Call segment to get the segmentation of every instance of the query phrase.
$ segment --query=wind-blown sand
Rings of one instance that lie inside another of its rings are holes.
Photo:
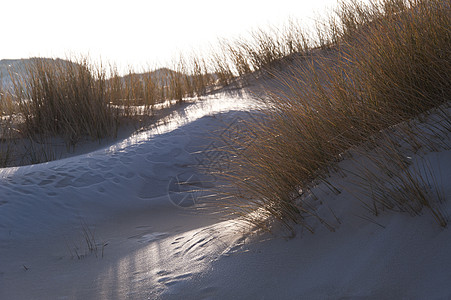
[[[316,192],[322,200],[314,205],[335,230],[313,222],[315,235],[296,227],[297,235],[293,238],[263,234],[249,234],[237,220],[225,220],[214,214],[206,214],[187,208],[208,192],[215,182],[202,177],[195,168],[212,142],[212,136],[217,136],[236,120],[246,118],[254,103],[249,96],[232,97],[220,94],[180,108],[163,124],[124,140],[110,147],[89,153],[39,165],[0,169],[0,299],[316,299],[399,299],[446,299],[451,297],[451,237],[449,230],[439,227],[428,212],[418,217],[392,212],[384,212],[372,222],[361,218],[370,214],[345,190],[337,196],[318,185]],[[426,155],[441,177],[440,184],[446,197],[451,196],[451,150]],[[83,230],[91,231],[98,249],[90,254]],[[192,186],[185,190],[178,190],[173,183],[179,179],[190,181]],[[330,178],[339,186],[347,186],[345,179],[335,174]],[[445,202],[443,209],[450,214],[451,206]]]

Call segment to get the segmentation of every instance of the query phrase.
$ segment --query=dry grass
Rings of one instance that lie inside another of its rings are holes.
[[[36,58],[26,66],[26,70],[18,77],[13,77],[14,85],[14,99],[19,105],[19,110],[24,119],[21,131],[24,136],[34,139],[40,139],[50,136],[62,136],[69,146],[73,146],[83,137],[87,136],[96,139],[114,135],[117,130],[118,122],[118,111],[111,106],[107,95],[105,71],[100,67],[95,67],[84,58],[78,61],[48,60]]]
[[[81,222],[80,237],[81,241],[77,243],[73,242],[73,247],[70,247],[68,243],[67,246],[68,250],[72,259],[76,258],[79,260],[86,258],[89,254],[94,254],[97,259],[100,256],[102,259],[104,256],[104,250],[108,243],[106,242],[98,243],[98,240],[96,238],[95,231],[94,227],[93,230],[89,225],[84,222]]]
[[[385,138],[383,144],[383,146],[379,147],[369,155],[366,155],[367,159],[365,165],[360,165],[360,172],[363,180],[359,184],[365,199],[371,199],[373,202],[364,202],[363,205],[375,215],[386,209],[409,213],[412,215],[420,215],[425,207],[429,211],[440,226],[446,227],[448,222],[446,214],[441,209],[441,205],[444,201],[446,197],[440,187],[444,182],[439,182],[440,176],[427,159],[418,157],[414,160],[405,154],[406,149],[397,145],[391,138]]]
[[[62,138],[70,150],[80,141],[88,138],[99,141],[107,137],[115,137],[120,126],[131,121],[139,128],[151,120],[153,115],[154,105],[169,100],[183,101],[186,97],[203,96],[216,79],[208,72],[205,60],[194,55],[188,61],[182,58],[174,65],[173,70],[166,68],[137,73],[130,69],[126,76],[120,76],[117,68],[111,65],[108,74],[105,67],[93,63],[86,57],[65,60],[57,59],[33,58],[21,70],[9,70],[15,88],[0,92],[0,112],[2,132],[0,150],[0,164],[7,167],[11,163],[37,163],[50,160],[55,157],[48,142],[54,138]],[[14,145],[14,139],[22,139],[28,147],[23,155],[28,157],[10,159],[22,151]]]
[[[151,110],[153,105],[169,100],[174,100],[183,101],[185,98],[205,95],[209,86],[213,85],[214,82],[213,75],[209,73],[204,59],[197,55],[193,55],[187,59],[181,55],[178,60],[173,63],[171,68],[151,69],[141,73],[137,73],[131,68],[126,76],[120,76],[115,68],[110,68],[112,71],[108,81],[108,90],[112,93],[111,98],[112,103],[123,106],[126,108],[132,108],[138,106],[145,106],[144,111]]]
[[[7,89],[3,89],[0,84],[0,167],[7,166],[13,158],[14,146],[14,137],[15,133],[14,122],[14,116],[17,110],[16,106],[12,99],[11,94]]]
[[[441,204],[447,199],[442,189],[444,183],[441,178],[439,160],[431,161],[426,154],[437,151],[450,150],[451,146],[449,136],[451,129],[450,125],[451,117],[448,103],[430,112],[434,114],[430,118],[423,113],[419,118],[400,123],[377,134],[377,138],[368,142],[362,147],[354,148],[353,152],[357,154],[358,159],[352,159],[355,169],[352,173],[359,178],[354,184],[359,192],[355,195],[372,214],[379,215],[381,211],[388,209],[418,215],[422,214],[424,208],[430,212],[439,225],[443,227],[447,226],[448,218],[441,208]]]
[[[305,32],[299,22],[294,20],[289,20],[284,26],[276,27],[260,28],[252,31],[247,38],[240,37],[240,38],[228,40],[224,39],[219,42],[219,50],[216,50],[212,56],[211,63],[222,84],[228,84],[234,77],[246,75],[259,71],[266,71],[270,70],[275,66],[277,62],[293,54],[300,55],[307,53],[310,48],[310,39],[306,31]]]
[[[319,30],[322,38],[316,43],[325,45],[328,50],[321,51],[313,49],[287,71],[275,73],[282,88],[268,91],[271,95],[265,121],[253,126],[253,131],[257,133],[252,145],[235,158],[226,177],[232,179],[235,196],[228,204],[236,214],[242,215],[254,211],[280,221],[290,229],[293,223],[302,223],[307,229],[306,216],[316,216],[314,209],[306,203],[295,203],[296,198],[316,179],[328,184],[327,174],[345,151],[368,141],[378,132],[398,123],[407,120],[449,101],[451,76],[451,22],[449,1],[411,0],[379,0],[365,6],[355,1],[341,3],[335,18],[330,19],[328,28]],[[393,183],[419,196],[421,187],[408,178],[408,172]],[[423,197],[420,206],[428,206],[427,198]],[[439,223],[443,226],[442,217],[437,217]],[[254,217],[249,222],[259,223]],[[334,187],[330,186],[332,191],[338,192]],[[243,45],[238,49],[247,49]],[[444,122],[449,122],[448,115]]]

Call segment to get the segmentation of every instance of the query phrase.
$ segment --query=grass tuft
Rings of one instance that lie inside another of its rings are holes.
[[[19,106],[19,111],[24,119],[21,130],[24,136],[34,139],[40,139],[51,136],[62,136],[69,146],[73,146],[83,137],[87,136],[93,139],[101,139],[105,137],[114,135],[117,130],[117,111],[110,104],[106,87],[106,75],[104,70],[91,64],[85,58],[78,61],[51,60],[36,58],[26,65],[25,72],[18,78],[13,76],[14,84],[15,100]]]

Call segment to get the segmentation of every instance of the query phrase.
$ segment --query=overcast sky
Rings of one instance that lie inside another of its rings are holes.
[[[309,22],[317,15],[325,12],[325,8],[334,6],[337,0],[280,0],[262,1],[233,0],[217,1],[197,0],[191,1],[167,0],[153,1],[131,0],[124,1],[84,0],[71,1],[59,0],[2,0],[0,7],[0,38],[0,59],[12,58],[24,58],[32,56],[65,57],[70,54],[87,54],[93,58],[115,63],[122,67],[132,66],[136,68],[152,65],[165,65],[180,51],[184,52],[194,48],[207,48],[208,43],[215,44],[218,37],[235,37],[245,34],[253,28],[273,24],[278,24],[290,17]]]

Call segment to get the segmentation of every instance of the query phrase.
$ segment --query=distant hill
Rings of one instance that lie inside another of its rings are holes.
[[[150,72],[140,73],[133,73],[132,76],[137,77],[140,79],[144,79],[150,75],[152,79],[158,82],[163,83],[163,80],[167,78],[172,74],[176,74],[179,73],[168,68],[160,68]],[[121,77],[124,81],[129,80],[131,76],[130,74],[127,74]]]
[[[23,68],[23,66],[30,60],[28,59],[2,59],[4,60],[0,60],[0,86],[5,88],[12,85],[11,79],[10,77],[9,70],[17,70]]]
[[[0,87],[6,88],[12,86],[12,83],[10,75],[10,71],[15,72],[20,72],[25,69],[26,65],[30,63],[34,58],[28,58],[26,59],[4,59],[0,60]],[[161,68],[159,69],[145,73],[133,74],[133,76],[137,76],[138,78],[142,78],[146,77],[150,74],[154,80],[160,81],[160,83],[172,73],[173,74],[178,73],[168,68]],[[51,62],[56,61],[66,61],[60,59],[42,58]],[[130,75],[128,74],[121,77],[124,81],[129,79]]]
[[[4,88],[12,87],[12,83],[10,75],[10,71],[13,72],[21,72],[25,69],[26,65],[30,63],[34,58],[29,58],[25,59],[4,59],[0,60],[0,86]],[[66,60],[59,59],[45,58],[41,58],[50,62],[58,61],[56,62],[64,61]]]

